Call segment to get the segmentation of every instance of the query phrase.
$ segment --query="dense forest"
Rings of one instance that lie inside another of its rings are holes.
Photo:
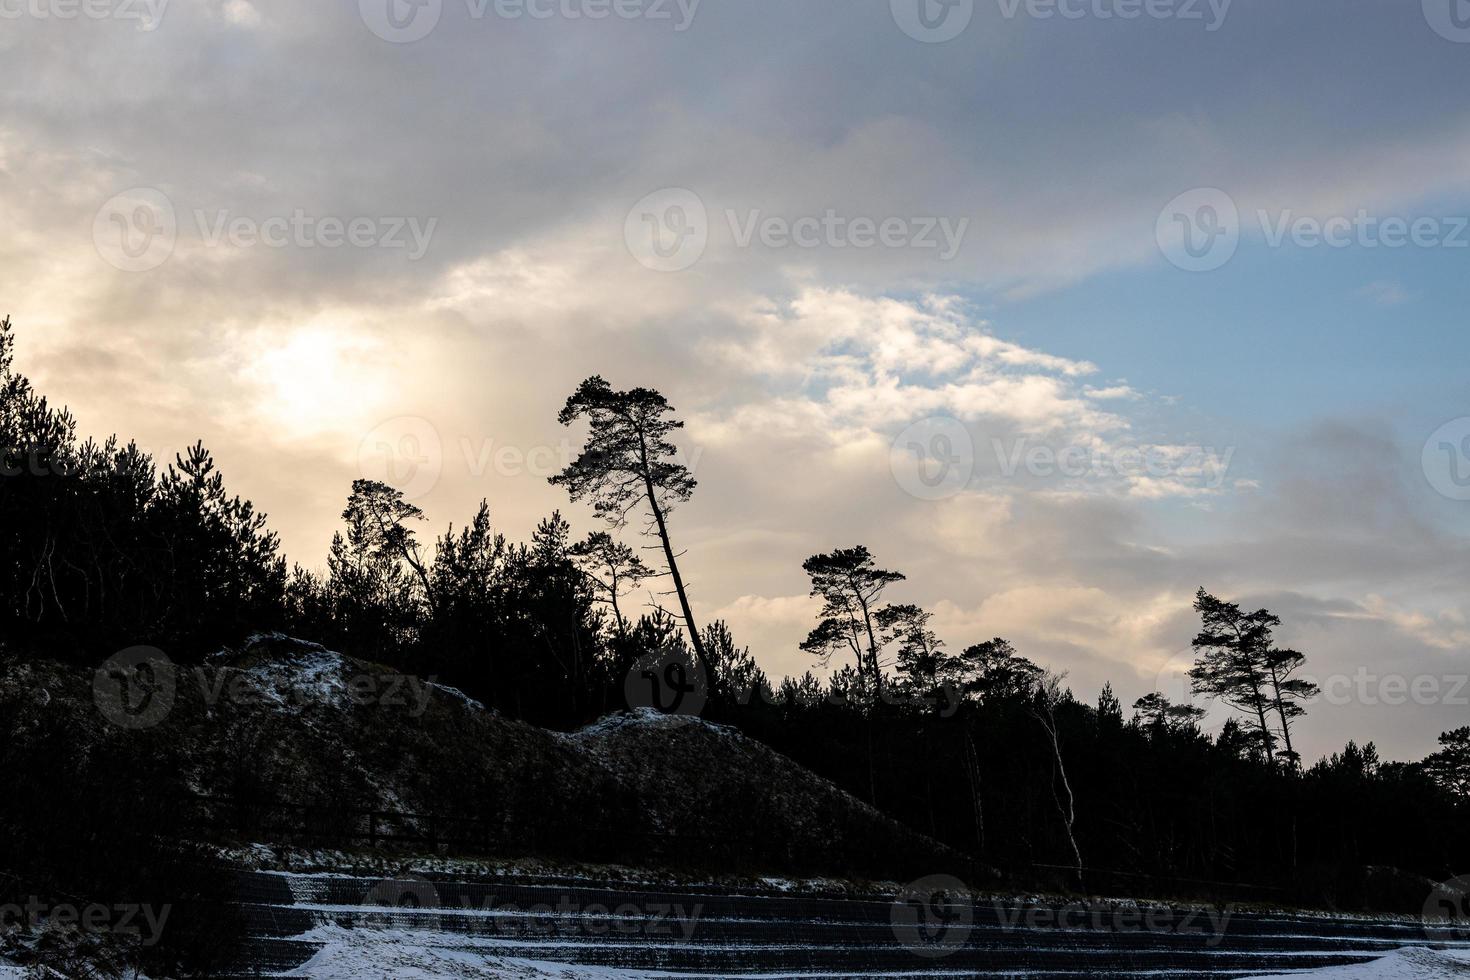
[[[421,511],[389,485],[360,479],[352,484],[323,570],[289,565],[263,513],[230,492],[202,444],[161,463],[120,439],[79,440],[74,419],[35,390],[14,365],[14,336],[8,319],[0,328],[0,633],[6,656],[96,665],[126,646],[152,645],[184,664],[253,632],[277,630],[457,687],[508,716],[565,731],[624,708],[645,683],[658,706],[737,726],[912,827],[963,851],[1010,882],[1179,894],[1239,886],[1264,898],[1354,905],[1372,901],[1369,867],[1440,880],[1470,867],[1464,828],[1470,813],[1470,727],[1443,735],[1441,751],[1418,763],[1383,762],[1369,743],[1314,762],[1300,758],[1291,741],[1315,691],[1297,676],[1306,655],[1274,646],[1275,616],[1199,592],[1194,689],[1234,712],[1218,734],[1201,731],[1198,708],[1153,695],[1124,706],[1109,690],[1080,698],[1058,674],[1001,638],[935,636],[925,610],[904,600],[904,576],[854,542],[838,542],[803,565],[823,609],[804,645],[813,666],[803,677],[769,678],[723,622],[697,623],[678,565],[676,511],[698,488],[673,451],[682,425],[661,395],[649,389],[616,390],[597,377],[572,393],[560,421],[586,440],[578,459],[550,481],[572,501],[591,503],[601,523],[579,531],[557,512],[546,517],[527,543],[511,542],[495,528],[489,504],[430,538]]]

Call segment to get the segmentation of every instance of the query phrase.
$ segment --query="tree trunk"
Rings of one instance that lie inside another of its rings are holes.
[[[1269,730],[1264,704],[1260,700],[1259,690],[1257,693],[1257,712],[1259,724],[1262,735],[1262,748],[1265,764],[1269,767],[1274,765],[1274,740]]]
[[[626,636],[626,625],[620,610],[618,600],[619,580],[617,575],[614,571],[611,575],[610,603],[615,619],[618,635],[621,638]]]
[[[1273,703],[1279,716],[1282,727],[1282,736],[1291,765],[1296,765],[1296,757],[1290,735],[1290,725],[1285,710],[1284,702],[1281,690],[1281,680],[1274,665],[1271,670],[1271,680],[1274,698]]]
[[[1057,767],[1067,798],[1067,806],[1065,814],[1065,825],[1069,842],[1074,856],[1076,881],[1079,887],[1085,890],[1083,859],[1074,834],[1075,816],[1075,800],[1065,768],[1054,723],[1053,721],[1051,733]]]
[[[873,714],[869,712],[866,719],[866,739],[870,797],[869,804],[876,809],[878,805],[876,797],[876,781],[873,756],[873,740],[872,736]]]
[[[692,647],[700,664],[706,675],[706,682],[712,686],[716,680],[712,665],[709,660],[695,624],[683,580],[678,568],[670,540],[664,516],[657,500],[656,492],[651,475],[647,469],[646,451],[642,458],[646,494],[659,536],[690,638]]]
[[[1053,793],[1062,817],[1069,844],[1073,853],[1076,884],[1081,890],[1085,890],[1084,867],[1082,856],[1074,834],[1075,816],[1075,800],[1066,771],[1060,747],[1056,720],[1050,704],[1045,705],[1046,718],[1036,711],[1035,716],[1049,735],[1053,749],[1056,766],[1056,775],[1060,777],[1067,799],[1066,807],[1062,806],[1060,799],[1056,798],[1054,784]]]
[[[965,748],[967,773],[970,783],[972,808],[977,838],[978,854],[983,861],[986,856],[985,827],[981,783],[982,777],[979,766],[978,755],[968,723],[965,725]]]
[[[870,612],[867,602],[849,574],[849,582],[858,601],[863,614],[864,623],[869,641],[869,665],[873,678],[875,695],[881,700],[883,692],[883,681],[879,659],[879,652]]]

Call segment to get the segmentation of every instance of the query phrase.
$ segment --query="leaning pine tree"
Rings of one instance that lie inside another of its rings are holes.
[[[1198,657],[1190,673],[1193,692],[1216,698],[1245,713],[1255,731],[1251,733],[1261,760],[1271,766],[1279,755],[1288,766],[1295,767],[1300,763],[1291,741],[1291,721],[1305,713],[1299,702],[1317,695],[1316,684],[1293,676],[1305,662],[1305,656],[1297,651],[1278,649],[1272,645],[1272,632],[1282,621],[1265,608],[1246,614],[1238,604],[1222,601],[1200,588],[1193,608],[1201,615],[1202,630],[1193,642]],[[1279,719],[1285,750],[1276,752],[1276,735],[1268,720],[1272,713]]]
[[[819,657],[824,665],[834,652],[846,648],[854,655],[858,672],[877,694],[881,694],[883,682],[880,640],[877,629],[878,601],[887,585],[905,580],[904,574],[879,568],[865,545],[856,546],[809,557],[802,566],[811,579],[811,597],[823,599],[819,622],[800,648]]]
[[[616,529],[625,525],[631,512],[642,503],[648,508],[649,521],[643,532],[658,536],[693,649],[708,677],[715,677],[693,614],[669,535],[667,519],[674,504],[689,500],[697,484],[686,466],[678,460],[670,436],[684,424],[671,416],[673,409],[659,392],[645,387],[616,392],[600,375],[585,380],[569,398],[557,418],[566,426],[586,416],[590,426],[587,440],[579,456],[560,473],[549,478],[551,484],[565,486],[573,501],[590,500],[598,514]]]

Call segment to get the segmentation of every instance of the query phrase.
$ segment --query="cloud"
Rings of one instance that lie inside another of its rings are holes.
[[[233,25],[240,27],[251,28],[259,26],[262,21],[261,15],[255,6],[248,0],[226,0],[222,8],[225,19]]]
[[[354,5],[271,0],[173,2],[158,27],[26,18],[7,21],[0,45],[17,84],[0,93],[1,257],[25,369],[91,433],[124,432],[163,455],[203,437],[232,485],[270,513],[293,559],[319,565],[367,436],[410,418],[430,427],[443,473],[420,503],[437,529],[489,498],[497,524],[522,537],[554,506],[591,526],[531,465],[496,465],[497,451],[547,459],[570,437],[554,421],[564,397],[586,375],[662,389],[680,410],[700,489],[673,517],[702,618],[724,614],[772,672],[803,669],[805,556],[859,540],[911,578],[897,593],[933,607],[951,643],[1007,632],[1029,654],[1071,672],[1080,692],[1146,678],[1192,634],[1187,597],[1198,584],[1281,607],[1304,650],[1347,668],[1383,654],[1429,671],[1464,643],[1465,537],[1413,487],[1418,464],[1384,425],[1341,417],[1317,426],[1282,417],[1269,432],[1206,416],[1197,390],[1140,380],[1137,352],[1069,335],[1065,303],[1015,315],[1017,302],[1104,281],[1147,292],[1162,261],[1153,234],[1160,206],[1191,186],[1227,189],[1250,227],[1258,210],[1350,215],[1463,198],[1470,185],[1470,118],[1462,104],[1464,52],[1432,34],[1415,5],[1357,1],[1329,34],[1310,4],[1240,4],[1219,33],[1191,32],[1186,24],[1011,21],[982,4],[969,31],[946,45],[918,44],[895,27],[887,3],[704,4],[685,32],[653,21],[477,18],[454,2],[423,41],[393,45],[372,34]],[[210,245],[197,216],[264,222],[300,213],[315,218],[438,221],[421,259],[392,248]],[[693,190],[706,217],[708,246],[688,271],[668,275],[640,266],[623,235],[634,202],[672,186]],[[148,273],[109,265],[92,233],[103,203],[129,188],[152,188],[169,199],[178,231],[171,257]],[[751,219],[808,220],[967,224],[958,248],[766,245],[734,234]],[[954,418],[969,440],[970,482],[950,499],[916,499],[894,477],[893,440],[924,417]],[[1314,752],[1362,730],[1397,752],[1426,751],[1448,712],[1407,715],[1315,716],[1302,735]],[[1367,285],[1363,298],[1388,305],[1417,298],[1396,278]],[[1280,92],[1311,91],[1313,113],[1280,112]]]
[[[1356,293],[1382,307],[1393,307],[1418,299],[1418,294],[1410,292],[1398,280],[1377,280],[1360,288]]]
[[[914,301],[859,295],[849,290],[802,287],[788,303],[773,308],[763,301],[749,319],[754,335],[725,348],[730,360],[795,384],[796,393],[834,424],[873,428],[944,412],[963,420],[999,419],[1030,432],[1048,432],[1063,428],[1104,431],[1126,427],[1123,419],[1093,408],[1072,379],[1097,373],[1097,366],[1009,343],[988,332],[989,325],[970,317],[958,297],[931,294]]]

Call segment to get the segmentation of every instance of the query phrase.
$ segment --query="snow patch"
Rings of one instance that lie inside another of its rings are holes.
[[[413,933],[391,930],[350,930],[332,926],[313,930],[311,937],[326,944],[304,965],[282,976],[313,978],[317,980],[503,980],[507,978],[581,980],[641,980],[669,975],[587,966],[573,966],[504,958],[489,958],[470,949],[423,945]]]
[[[483,712],[487,710],[486,706],[481,702],[468,696],[457,688],[432,681],[426,681],[427,686],[445,695],[449,700],[456,701],[471,709]]]
[[[253,682],[257,690],[273,702],[283,707],[298,707],[305,702],[332,704],[344,701],[347,688],[344,678],[345,661],[342,655],[323,649],[292,653],[284,657],[243,669],[242,674]]]
[[[316,643],[297,639],[278,632],[253,634],[247,639],[242,653],[225,650],[213,654],[211,659],[219,661],[228,669],[237,669],[268,702],[280,708],[296,710],[306,703],[314,703],[347,706],[350,678],[365,671],[368,666]],[[443,695],[445,700],[480,712],[487,711],[485,705],[456,688],[427,679],[421,679],[422,686]],[[243,657],[260,659],[248,667],[231,668],[229,661]]]
[[[1319,969],[1256,977],[1250,980],[1301,980],[1305,978],[1321,978],[1325,980],[1452,980],[1456,978],[1470,978],[1470,950],[1436,951],[1423,948],[1405,948],[1366,964]]]
[[[568,737],[577,739],[596,738],[632,730],[650,730],[675,728],[692,726],[727,735],[740,736],[738,730],[730,726],[711,722],[696,716],[666,714],[650,707],[638,707],[625,712],[609,715],[573,733]]]

